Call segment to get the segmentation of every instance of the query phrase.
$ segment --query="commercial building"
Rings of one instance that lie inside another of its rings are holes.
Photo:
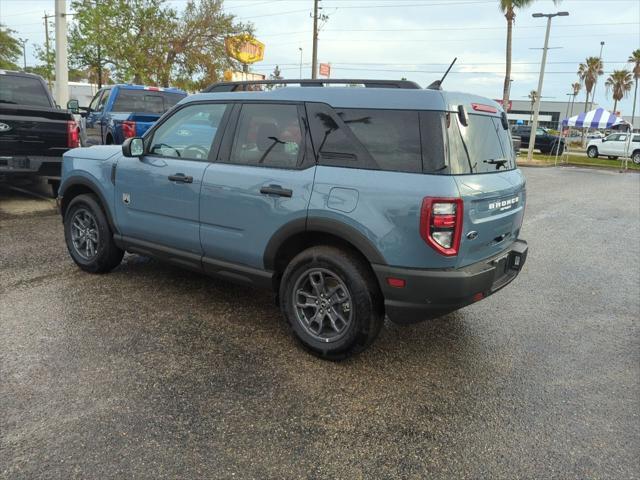
[[[570,102],[564,101],[541,101],[539,115],[539,126],[549,128],[558,129],[561,121],[569,116],[575,115],[584,111],[585,107],[584,101],[581,102],[576,100],[572,107]],[[525,126],[531,124],[533,119],[533,112],[532,103],[528,100],[513,100],[511,104],[511,108],[508,112],[508,119],[510,124],[514,126],[520,119]],[[592,108],[598,108],[597,102]]]

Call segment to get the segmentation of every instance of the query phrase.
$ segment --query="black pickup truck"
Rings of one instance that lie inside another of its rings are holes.
[[[544,154],[562,154],[565,148],[565,141],[564,139],[550,133],[544,128],[539,127],[537,130],[534,149],[538,149]],[[531,132],[531,126],[514,126],[512,129],[512,137],[520,136],[521,144],[521,148],[528,148]]]
[[[79,128],[71,113],[58,107],[41,76],[27,73],[0,70],[0,181],[7,180],[17,176],[39,175],[48,178],[55,192],[61,174],[62,154],[68,150],[79,146],[80,133]]]

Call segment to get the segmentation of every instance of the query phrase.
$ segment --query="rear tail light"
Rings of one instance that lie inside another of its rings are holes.
[[[79,129],[77,123],[73,120],[69,120],[67,123],[67,148],[76,148],[80,146],[79,133]]]
[[[463,201],[459,198],[439,198],[427,197],[423,199],[420,220],[420,233],[425,242],[441,254],[445,256],[454,256],[458,254],[462,230],[463,208]]]
[[[128,138],[137,136],[136,135],[136,122],[134,121],[123,121],[122,125],[122,129],[124,138]]]

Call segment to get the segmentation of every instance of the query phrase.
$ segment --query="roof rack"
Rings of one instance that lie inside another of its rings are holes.
[[[207,87],[203,92],[223,92],[246,91],[250,86],[261,85],[298,85],[301,87],[323,87],[329,84],[354,84],[363,85],[367,88],[388,88],[411,89],[422,89],[417,83],[405,80],[373,80],[351,79],[282,79],[280,80],[254,80],[244,81],[222,82],[213,84]]]

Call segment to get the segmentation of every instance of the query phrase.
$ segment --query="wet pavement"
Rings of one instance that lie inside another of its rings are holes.
[[[346,478],[592,478],[628,479],[640,477],[640,256],[640,175],[571,168],[525,169],[528,182],[528,204],[522,236],[529,241],[530,252],[524,272],[512,285],[486,300],[438,320],[407,327],[386,323],[375,345],[362,355],[342,363],[326,363],[301,351],[287,333],[271,294],[222,282],[133,255],[109,275],[89,275],[75,267],[64,248],[61,221],[50,208],[11,209],[23,194],[0,189],[0,478]]]

